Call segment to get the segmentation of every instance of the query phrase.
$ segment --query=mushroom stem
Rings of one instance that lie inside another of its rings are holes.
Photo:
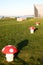
[[[32,29],[31,28],[30,33],[34,33],[34,30]]]
[[[14,55],[12,54],[6,54],[6,61],[10,62],[13,61]]]
[[[40,24],[35,24],[38,26]]]

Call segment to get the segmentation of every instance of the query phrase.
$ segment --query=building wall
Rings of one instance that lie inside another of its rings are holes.
[[[34,17],[43,17],[43,5],[34,5]]]
[[[38,17],[38,11],[36,7],[34,5],[34,16],[37,17]]]
[[[39,12],[38,16],[39,14],[39,17],[43,17],[43,10],[41,9],[37,11]]]

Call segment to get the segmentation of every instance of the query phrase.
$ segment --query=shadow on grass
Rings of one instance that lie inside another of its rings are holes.
[[[17,44],[17,47],[19,51],[22,50],[23,47],[27,46],[28,42],[28,40],[25,40]]]
[[[14,60],[18,63],[20,63],[23,65],[30,65],[28,64],[30,63],[26,62],[20,58],[18,57],[15,58],[18,60]],[[19,62],[18,61],[19,59]],[[20,64],[18,64],[18,65],[19,65]]]
[[[38,30],[38,28],[35,28],[34,32]]]
[[[29,65],[29,64],[20,58],[19,59],[18,55],[23,48],[23,47],[27,46],[28,42],[27,38],[26,40],[23,41],[17,44],[18,53],[17,53],[13,56],[16,56],[14,58],[18,60],[23,64],[21,65]]]
[[[17,57],[20,52],[23,48],[23,47],[27,46],[28,42],[27,38],[26,40],[23,41],[17,44],[18,53],[15,54],[15,57]]]

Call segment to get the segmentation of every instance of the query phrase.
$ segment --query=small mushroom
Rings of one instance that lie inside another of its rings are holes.
[[[6,46],[2,49],[2,53],[7,55],[5,56],[7,61],[9,62],[13,61],[14,55],[14,54],[18,52],[18,51],[16,47],[12,45],[8,45]]]
[[[39,26],[40,24],[40,22],[36,22],[36,25]]]
[[[28,29],[30,29],[30,33],[34,33],[35,28],[36,27],[32,26]]]

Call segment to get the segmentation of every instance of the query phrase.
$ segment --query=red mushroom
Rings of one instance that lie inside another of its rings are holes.
[[[6,46],[2,49],[2,53],[6,54],[6,60],[9,62],[13,61],[13,59],[14,55],[12,55],[18,52],[16,51],[18,51],[16,47],[12,45],[8,45]]]
[[[36,27],[32,26],[28,29],[30,29],[30,33],[34,33],[35,28]]]
[[[39,24],[40,26],[40,22],[36,22],[37,27]]]

